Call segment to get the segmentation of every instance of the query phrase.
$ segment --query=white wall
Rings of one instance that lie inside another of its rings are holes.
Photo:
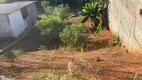
[[[32,5],[27,6],[28,13],[31,19],[32,24],[34,20],[35,21],[38,16],[38,15],[35,3],[30,4]]]
[[[24,21],[20,10],[17,11],[10,14],[6,14],[0,15],[0,38],[14,37],[18,37],[25,29],[27,26],[25,23],[27,22],[28,25],[28,26],[33,25],[33,23],[32,25],[33,21],[35,21],[38,16],[38,15],[35,3],[32,3],[32,4],[26,7],[28,11],[29,16],[28,17],[25,21],[27,21],[25,22]]]
[[[0,38],[12,37],[11,27],[10,26],[8,16],[5,14],[1,14],[0,17]]]
[[[24,31],[26,27],[24,21],[20,10],[17,11],[12,13],[8,15],[10,22],[10,27],[12,28],[13,36],[13,37],[17,37]]]

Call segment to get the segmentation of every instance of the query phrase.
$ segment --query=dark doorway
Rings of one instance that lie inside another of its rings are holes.
[[[29,16],[28,13],[27,8],[25,7],[21,9],[21,14],[22,12],[23,19],[25,19]]]

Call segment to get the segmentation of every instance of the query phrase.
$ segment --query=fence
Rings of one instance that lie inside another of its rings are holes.
[[[109,9],[109,14],[108,12],[109,20],[109,25],[111,30],[115,35],[119,35],[120,37],[120,39],[124,47],[125,46],[129,51],[130,52],[138,52],[142,53],[142,14],[140,14],[140,10],[142,7],[142,0],[110,0]]]

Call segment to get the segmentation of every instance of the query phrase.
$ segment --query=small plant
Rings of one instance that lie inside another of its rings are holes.
[[[4,56],[5,56],[9,58],[14,58],[19,57],[17,56],[21,54],[25,51],[22,49],[13,49],[15,50],[11,50],[9,54],[9,52],[4,53],[3,57]]]
[[[22,49],[16,49],[11,51],[13,55],[14,59],[16,57],[19,57],[17,56],[21,54],[25,51]]]
[[[109,46],[113,46],[119,44],[120,44],[120,40],[119,36],[115,36],[114,39],[110,40],[108,43]]]
[[[80,52],[83,53],[85,51],[83,42],[82,44],[77,47]]]
[[[77,65],[75,65],[75,62],[73,58],[68,64],[68,74],[71,75],[75,75],[76,73]]]
[[[60,37],[59,36],[59,32],[61,32],[64,28],[66,23],[62,21],[58,18],[49,17],[45,16],[43,16],[42,15],[41,20],[37,20],[37,22],[35,26],[41,31],[41,35],[45,35],[49,34],[54,38]]]
[[[86,30],[86,29],[85,25],[80,23],[81,24],[76,24],[68,25],[65,27],[66,28],[62,30],[64,31],[60,32],[60,35],[59,35],[61,39],[61,41],[63,41],[67,46],[67,47],[71,48],[76,46],[81,43],[80,40],[81,42],[82,35]]]
[[[39,75],[38,73],[36,80],[66,80],[65,76],[66,78],[65,74],[64,76],[60,75],[57,75],[52,72],[51,73],[46,75],[42,74],[41,75],[41,71]]]
[[[39,49],[44,51],[47,50],[47,47],[43,45],[42,46],[41,44]]]
[[[97,74],[102,71],[102,62],[98,62],[96,69],[96,74]]]

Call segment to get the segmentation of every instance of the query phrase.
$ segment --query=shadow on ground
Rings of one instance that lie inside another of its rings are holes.
[[[22,49],[26,52],[40,51],[39,50],[39,49],[41,45],[46,46],[48,50],[58,49],[61,43],[62,42],[58,40],[54,41],[51,40],[52,36],[47,36],[49,35],[43,36],[41,35],[39,30],[35,29],[34,29],[30,32],[32,33],[30,33],[23,39],[15,45],[10,49],[8,51],[15,49]]]

